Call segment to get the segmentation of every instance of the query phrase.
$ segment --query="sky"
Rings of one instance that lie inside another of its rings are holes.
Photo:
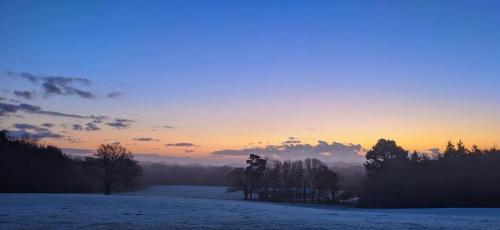
[[[326,160],[361,155],[381,138],[393,139],[407,149],[425,152],[443,148],[448,140],[462,140],[468,145],[476,144],[484,148],[500,145],[500,18],[498,1],[191,1],[11,1],[0,0],[0,127],[16,135],[29,134],[38,136],[43,142],[70,149],[95,149],[102,143],[119,142],[133,152],[208,162],[221,162],[253,152],[269,154],[275,157],[322,157]]]

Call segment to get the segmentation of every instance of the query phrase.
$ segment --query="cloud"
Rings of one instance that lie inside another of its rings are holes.
[[[8,71],[5,73],[9,76],[20,77],[29,81],[35,84],[40,84],[43,94],[47,97],[55,95],[74,95],[82,98],[89,99],[96,98],[96,95],[90,91],[84,89],[81,87],[87,87],[91,85],[91,81],[89,79],[78,77],[55,76],[47,75],[36,75],[28,73],[23,72],[19,73]],[[34,94],[29,95],[30,91],[17,91],[13,92],[18,96],[23,97],[28,97],[32,98]],[[115,91],[108,94],[107,95],[108,98],[120,97],[123,93]],[[19,96],[16,92],[23,92]]]
[[[35,96],[33,92],[27,91],[19,91],[15,90],[14,93],[16,96],[24,98],[30,100],[34,98]]]
[[[79,89],[72,87],[66,87],[65,89],[68,94],[72,95],[74,94],[79,96],[83,98],[87,98],[88,99],[97,97],[94,94],[89,91],[87,91]]]
[[[299,144],[302,142],[297,138],[293,137],[289,137],[288,140],[283,142],[283,144]]]
[[[107,125],[118,129],[122,129],[130,127],[131,123],[133,123],[136,121],[134,120],[121,118],[117,118],[112,122],[108,122]]]
[[[64,137],[65,136],[58,134],[50,132],[52,131],[40,132],[30,132],[26,130],[10,130],[9,129],[8,134],[10,137],[21,138],[27,137],[37,139],[46,139],[44,138],[60,139]]]
[[[178,128],[178,127],[167,125],[164,125],[160,126],[161,128],[170,129],[174,129]]]
[[[146,142],[155,141],[159,141],[159,139],[155,139],[150,137],[138,137],[140,138],[135,138],[132,140],[137,141]]]
[[[256,154],[268,157],[288,159],[294,159],[317,158],[325,161],[346,162],[361,162],[363,159],[362,155],[365,150],[358,144],[344,144],[337,142],[328,143],[320,140],[316,145],[304,144],[297,143],[298,139],[294,138],[290,138],[281,145],[269,145],[265,147],[258,147],[238,149],[229,149],[212,152],[213,155],[224,156],[245,156],[251,154]]]
[[[101,129],[93,123],[91,122],[90,122],[86,124],[85,129],[87,131],[96,131]]]
[[[132,123],[136,121],[130,119],[116,118],[115,121],[117,122],[128,123]]]
[[[121,97],[123,94],[120,92],[114,91],[112,92],[107,94],[108,99],[109,98],[112,98]]]
[[[6,71],[8,76],[15,76],[23,78],[33,83],[41,83],[43,93],[46,97],[54,95],[75,95],[80,97],[89,99],[91,98],[95,98],[95,96],[92,92],[75,87],[79,86],[90,86],[90,80],[84,78],[76,77],[55,76],[45,75],[35,75],[28,73],[15,73],[10,71]]]
[[[193,153],[194,151],[195,150],[187,149],[186,148],[185,153]]]
[[[79,124],[73,124],[72,127],[73,130],[83,130],[83,126]]]
[[[175,143],[165,144],[165,146],[170,147],[194,147],[196,146],[192,143],[181,142],[179,143]]]
[[[96,123],[102,123],[102,121],[108,119],[108,117],[106,116],[97,116],[91,115],[90,117],[93,121],[91,122]]]
[[[43,131],[48,131],[48,129],[43,127],[41,127],[34,125],[23,123],[17,123],[13,125],[14,128],[22,130],[26,130]]]
[[[72,129],[75,130],[84,131],[82,130],[89,131],[96,131],[101,129],[94,124],[95,123],[89,122],[85,124],[85,126],[78,124],[74,124],[72,125]]]
[[[0,103],[0,116],[6,116],[10,113],[14,113],[18,111],[19,109],[20,108],[16,105],[4,103]]]
[[[39,106],[24,103],[18,104],[13,104],[0,102],[0,117],[7,117],[12,114],[20,112],[43,115],[61,117],[71,118],[88,119],[93,121],[87,123],[83,126],[79,124],[72,125],[72,129],[75,130],[96,131],[101,129],[95,123],[101,123],[105,120],[109,120],[109,117],[100,115],[99,116],[93,115],[83,115],[63,113],[60,112],[44,110]],[[107,124],[112,127],[120,129],[123,128],[128,128],[130,125],[136,121],[122,118],[117,118],[112,122],[108,122]],[[52,127],[55,125],[48,123],[43,125],[48,128]]]
[[[19,75],[24,78],[32,82],[37,82],[37,77],[35,77],[35,76],[28,73],[20,73]],[[15,73],[8,71],[7,70],[7,74],[13,76],[11,75],[15,75]]]
[[[47,115],[63,117],[78,118],[94,119],[98,118],[101,119],[105,118],[105,116],[101,116],[97,117],[92,115],[91,116],[87,116],[72,114],[63,113],[59,112],[43,110],[38,106],[23,103],[19,104],[15,105],[17,104],[0,103],[0,114],[15,113],[20,111],[28,113]]]
[[[65,137],[61,140],[67,141],[73,143],[79,143],[83,142],[81,140],[77,138],[69,137],[65,136],[67,137]]]
[[[46,82],[42,84],[42,86],[44,90],[46,95],[55,94],[62,94],[62,90],[57,86],[55,84],[48,82]]]
[[[86,85],[90,85],[90,80],[84,78],[76,77],[53,76],[49,75],[42,76],[40,75],[34,75],[29,73],[23,72],[17,73],[10,71],[6,71],[7,76],[16,76],[24,78],[31,82],[35,83],[40,82],[50,82],[59,85],[67,85],[71,83],[76,82],[82,83]]]
[[[16,103],[17,103],[21,102],[19,100],[4,98],[6,97],[0,97],[0,101],[8,101]],[[5,92],[9,92],[11,91],[7,91]]]
[[[41,126],[48,128],[51,128],[55,126],[55,124],[49,123],[43,123]]]
[[[92,115],[88,116],[74,114],[70,114],[52,111],[49,111],[41,109],[41,107],[29,104],[22,103],[20,104],[0,103],[0,116],[7,116],[10,114],[19,112],[23,112],[32,114],[36,114],[52,116],[63,117],[73,118],[90,119],[104,119],[107,117],[103,116],[96,116]]]
[[[60,139],[64,138],[64,136],[60,134],[54,133],[50,130],[46,128],[37,126],[35,125],[23,123],[17,123],[12,126],[18,130],[8,130],[8,134],[10,137],[19,138],[30,137],[28,138],[42,139],[47,138]]]

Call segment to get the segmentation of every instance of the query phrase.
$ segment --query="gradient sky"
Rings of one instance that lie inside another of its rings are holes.
[[[293,136],[303,143],[316,144],[318,140],[358,144],[369,149],[381,137],[394,139],[405,148],[423,151],[432,148],[443,148],[447,141],[462,139],[467,145],[477,144],[482,147],[491,147],[500,143],[500,1],[78,1],[10,1],[0,0],[0,94],[4,103],[15,104],[25,103],[38,106],[44,110],[70,114],[107,116],[108,120],[98,124],[99,131],[72,130],[72,124],[85,125],[89,120],[18,112],[0,118],[0,127],[13,131],[15,124],[31,124],[54,123],[50,130],[67,138],[47,138],[42,140],[67,148],[95,149],[100,143],[119,141],[134,152],[153,153],[182,157],[203,157],[221,149],[237,149],[279,144]],[[92,81],[90,86],[75,85],[93,93],[97,96],[91,99],[70,95],[45,95],[39,84],[34,84],[21,77],[21,73],[43,76],[79,77]],[[134,119],[127,128],[118,129],[107,125],[117,118]],[[36,98],[28,99],[14,95],[15,90],[33,91]],[[121,92],[120,96],[112,98],[105,97],[110,92]],[[176,143],[192,143],[194,146],[165,146]],[[133,138],[147,138],[153,141],[138,141]]]

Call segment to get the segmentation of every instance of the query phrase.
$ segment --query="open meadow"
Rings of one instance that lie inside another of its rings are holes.
[[[325,205],[308,205],[243,201],[240,194],[225,194],[225,187],[193,186],[154,186],[142,191],[115,194],[108,196],[97,194],[0,194],[0,229],[7,229],[163,229],[324,229],[500,229],[500,209],[464,209],[458,208],[436,209],[359,209]]]

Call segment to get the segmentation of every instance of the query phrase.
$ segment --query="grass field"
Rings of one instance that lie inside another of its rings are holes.
[[[190,186],[155,186],[142,191],[116,194],[109,196],[94,194],[0,194],[0,229],[151,229],[372,229],[500,229],[500,209],[408,209],[372,210],[347,208],[323,205],[304,205],[242,201],[239,194],[226,194],[224,187]]]

